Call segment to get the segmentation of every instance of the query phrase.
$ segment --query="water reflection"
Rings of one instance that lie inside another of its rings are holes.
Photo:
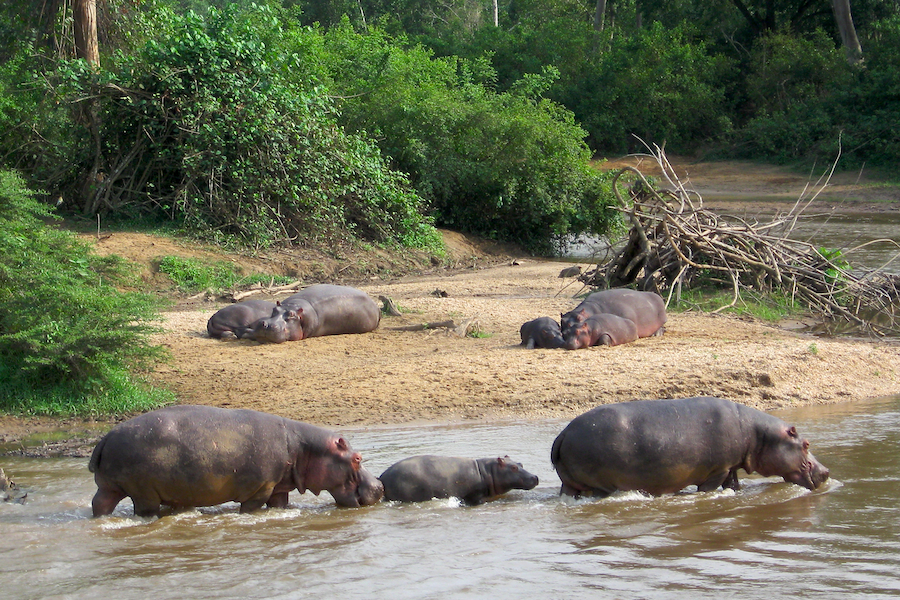
[[[10,476],[32,489],[25,505],[0,505],[0,578],[9,597],[90,598],[108,595],[126,599],[153,597],[240,598],[263,595],[272,598],[327,596],[413,598],[554,597],[711,598],[727,593],[758,599],[794,594],[815,598],[842,598],[854,594],[885,598],[900,593],[900,549],[897,501],[900,433],[900,399],[783,411],[778,416],[796,424],[835,477],[817,493],[771,478],[745,477],[743,490],[648,498],[632,492],[601,500],[576,500],[558,497],[559,482],[549,461],[549,445],[565,423],[560,421],[369,429],[346,432],[376,474],[402,457],[424,453],[487,456],[509,454],[541,478],[541,486],[475,508],[449,499],[416,504],[389,503],[358,509],[335,509],[330,496],[291,495],[291,508],[241,516],[233,504],[156,519],[133,518],[127,500],[112,518],[89,519],[93,484],[84,459],[0,459],[0,464]]]

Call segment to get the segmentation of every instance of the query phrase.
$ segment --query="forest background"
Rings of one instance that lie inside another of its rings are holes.
[[[21,397],[91,397],[122,397],[121,384],[161,355],[148,341],[155,299],[131,292],[119,266],[93,256],[46,221],[55,214],[108,225],[124,221],[171,228],[227,246],[259,250],[280,245],[334,248],[350,244],[424,253],[440,262],[443,251],[438,226],[517,243],[535,254],[554,255],[579,235],[604,235],[619,224],[609,175],[596,168],[594,157],[618,155],[655,143],[674,153],[825,165],[840,157],[839,168],[893,168],[900,157],[900,4],[895,0],[854,0],[818,0],[608,1],[560,0],[376,0],[199,2],[180,0],[9,0],[0,7],[0,210],[5,235],[0,240],[0,405],[22,407]]]

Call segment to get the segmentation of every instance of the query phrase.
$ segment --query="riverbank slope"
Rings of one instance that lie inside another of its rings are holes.
[[[307,263],[294,259],[220,254],[220,258],[268,272],[280,264],[311,283],[325,279],[357,286],[374,297],[389,296],[403,311],[402,317],[384,317],[378,330],[364,335],[334,336],[276,345],[207,338],[205,320],[225,303],[202,298],[184,299],[166,315],[165,332],[155,340],[170,350],[173,360],[156,368],[151,381],[172,388],[181,402],[258,409],[334,428],[480,419],[570,418],[600,403],[646,398],[719,395],[765,410],[781,406],[843,402],[900,393],[900,347],[889,342],[815,338],[751,320],[697,313],[670,314],[665,335],[613,348],[600,347],[571,352],[560,350],[526,350],[519,345],[519,326],[538,316],[556,317],[576,305],[581,284],[557,275],[569,264],[518,257],[514,249],[445,231],[455,268],[432,268],[429,273],[402,276],[344,269],[355,258],[344,255]],[[0,418],[0,441],[5,448],[39,454],[84,454],[112,420]],[[803,178],[786,170],[749,163],[714,163],[719,178],[702,179],[700,165],[684,166],[695,189],[737,193],[776,174],[791,181],[787,193],[771,184],[758,200],[785,201],[783,194],[804,190]],[[94,239],[98,253],[125,255],[150,271],[156,257],[171,254],[212,256],[216,250],[140,234],[119,233]],[[885,195],[890,188],[868,183],[854,192],[854,201],[888,210],[900,203],[900,195]],[[444,327],[408,330],[418,324],[451,321],[473,327],[477,336],[459,336]]]

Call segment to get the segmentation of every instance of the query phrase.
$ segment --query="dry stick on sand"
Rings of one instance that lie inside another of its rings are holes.
[[[662,149],[656,147],[651,152],[673,190],[656,190],[638,169],[626,166],[614,176],[614,190],[620,206],[613,207],[625,214],[631,225],[626,245],[609,261],[579,278],[586,284],[602,288],[635,285],[641,289],[657,291],[668,298],[701,275],[720,274],[731,284],[734,294],[730,307],[739,302],[743,290],[771,291],[777,289],[828,319],[851,325],[855,331],[876,335],[900,335],[897,310],[900,293],[900,276],[885,273],[882,269],[868,269],[848,263],[855,248],[838,251],[819,249],[809,242],[791,239],[790,235],[811,201],[797,203],[788,213],[774,216],[770,222],[751,221],[706,210],[698,193],[687,189],[677,178]],[[627,174],[635,176],[627,201],[622,197],[620,180]],[[900,256],[900,246],[892,240],[877,240],[898,247],[898,254],[889,263]]]

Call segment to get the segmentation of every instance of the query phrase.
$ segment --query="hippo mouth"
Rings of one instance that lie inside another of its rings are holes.
[[[821,486],[828,478],[830,473],[828,469],[814,461],[810,461],[803,464],[800,470],[784,476],[785,480],[791,483],[802,486],[810,490],[814,490]]]
[[[364,506],[374,505],[380,501],[384,493],[383,483],[373,477],[376,483],[361,482],[356,485],[350,490],[334,490],[330,492],[339,506],[347,508],[358,508]]]

